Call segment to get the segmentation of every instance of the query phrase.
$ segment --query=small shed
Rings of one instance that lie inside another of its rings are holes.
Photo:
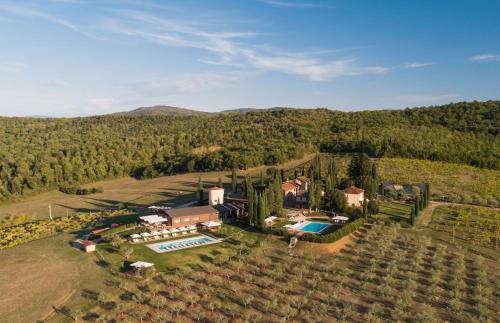
[[[80,243],[83,250],[88,253],[91,252],[95,252],[96,250],[96,243],[92,241],[88,240],[85,240]]]

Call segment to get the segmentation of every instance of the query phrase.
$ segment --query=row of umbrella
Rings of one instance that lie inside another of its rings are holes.
[[[132,234],[130,237],[134,239],[139,238],[145,238],[155,236],[165,235],[175,233],[190,231],[197,230],[196,226],[192,226],[186,227],[182,227],[170,229],[166,229],[159,231],[146,232],[139,234]]]

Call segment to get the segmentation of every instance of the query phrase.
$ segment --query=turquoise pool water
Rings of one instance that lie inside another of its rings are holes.
[[[307,222],[305,225],[299,228],[300,231],[311,233],[316,233],[316,234],[320,233],[328,227],[331,225],[327,223],[315,222]]]
[[[219,240],[206,236],[199,236],[195,237],[158,243],[146,245],[151,249],[159,253],[191,248],[204,245],[209,244],[220,242]]]

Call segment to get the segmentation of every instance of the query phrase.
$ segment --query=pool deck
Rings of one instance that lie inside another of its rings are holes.
[[[180,237],[180,239],[171,240],[145,245],[149,248],[157,253],[163,253],[181,250],[189,249],[197,247],[200,247],[213,244],[222,242],[222,240],[218,239],[205,235],[196,235],[198,236],[184,237]],[[185,240],[186,244],[185,245],[170,249],[163,250],[159,248],[159,246],[174,243],[182,244]],[[211,240],[206,242],[195,244],[197,243],[191,243],[188,241],[194,240],[201,239],[204,238]]]

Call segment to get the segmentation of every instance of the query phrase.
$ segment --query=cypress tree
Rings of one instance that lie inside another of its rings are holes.
[[[259,207],[258,210],[257,227],[262,229],[265,225],[265,221],[266,207],[265,194],[259,194],[258,203]]]
[[[319,208],[321,208],[321,202],[322,198],[321,193],[322,189],[320,185],[316,185],[315,193],[315,197],[316,209]]]
[[[231,186],[232,192],[236,192],[237,186],[237,176],[236,169],[234,168],[232,168],[232,181]]]
[[[415,222],[415,207],[413,206],[411,207],[410,220],[410,224],[413,226]]]
[[[223,188],[222,179],[220,176],[218,179],[218,187]]]
[[[198,194],[198,203],[200,206],[203,202],[204,193],[203,190],[203,182],[201,181],[201,177],[199,177],[197,190]]]
[[[363,203],[363,215],[366,219],[368,213],[367,210],[367,200],[368,199],[364,198]]]
[[[282,216],[283,202],[284,196],[283,198],[282,182],[281,178],[277,178],[277,179],[275,182],[275,195],[276,209],[276,213],[278,216]]]
[[[431,195],[430,194],[430,187],[429,183],[425,183],[426,188],[425,193],[426,194],[427,206],[428,206],[430,199]]]
[[[256,190],[254,190],[254,194],[253,192],[254,197],[253,222],[253,226],[256,227],[258,226],[258,221],[259,203],[259,197],[260,195],[258,191]]]
[[[414,206],[414,211],[415,217],[418,217],[419,215],[419,197],[417,196],[415,197]]]
[[[274,214],[276,211],[275,197],[274,188],[274,183],[271,183],[270,187],[269,188],[266,192],[267,210],[269,214]]]
[[[281,181],[284,181],[285,179],[285,173],[283,168],[281,168],[280,171],[280,176],[281,174],[280,178],[281,176]]]
[[[424,208],[424,201],[422,197],[423,193],[421,191],[420,194],[421,196],[419,198],[419,208],[421,212]]]
[[[263,186],[264,186],[264,176],[262,171],[260,174],[260,185]]]
[[[247,186],[247,190],[248,206],[248,212],[249,224],[252,226],[254,226],[255,211],[255,202],[254,200],[255,196],[253,188]]]

